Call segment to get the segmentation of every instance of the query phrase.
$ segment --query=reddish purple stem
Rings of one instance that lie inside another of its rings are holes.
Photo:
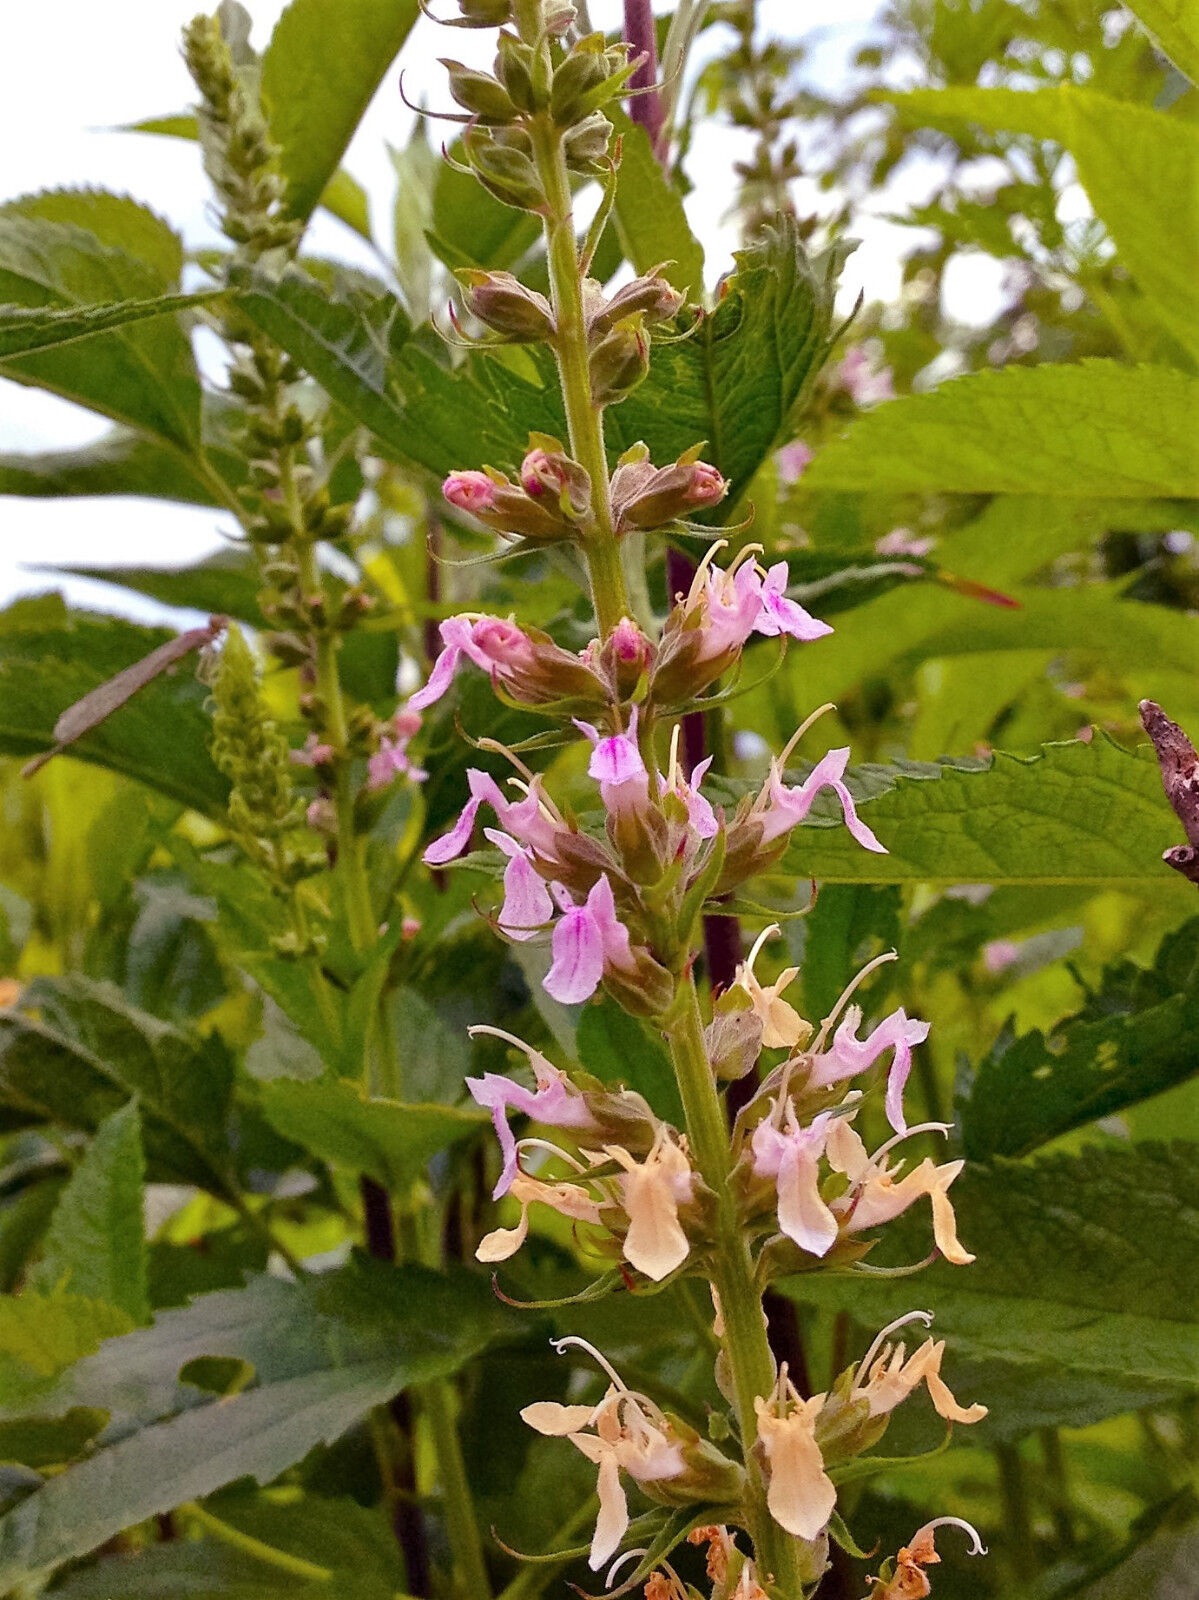
[[[660,98],[656,90],[658,75],[656,36],[651,0],[624,0],[624,37],[632,48],[632,55],[646,57],[630,79],[630,87],[641,92],[630,98],[629,113],[632,120],[645,128],[656,154],[661,158],[660,144],[663,132],[663,114]]]

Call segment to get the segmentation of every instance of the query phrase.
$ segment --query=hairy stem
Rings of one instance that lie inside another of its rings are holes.
[[[685,1112],[689,1142],[698,1171],[717,1198],[717,1236],[711,1269],[724,1325],[723,1346],[731,1377],[748,1479],[747,1520],[761,1571],[773,1574],[781,1595],[797,1600],[804,1592],[796,1544],[772,1518],[766,1503],[766,1484],[754,1448],[757,1437],[756,1400],[769,1394],[777,1376],[760,1295],[755,1283],[751,1253],[739,1218],[731,1184],[732,1157],[724,1110],[708,1063],[697,991],[690,975],[682,981],[666,1032]]]
[[[178,1508],[178,1514],[216,1540],[266,1565],[310,1582],[328,1582],[334,1575],[331,1570],[290,1554],[249,1535],[218,1518],[197,1502],[190,1502]]]
[[[533,120],[531,131],[539,176],[546,195],[544,226],[556,331],[553,344],[558,366],[572,454],[590,477],[593,528],[584,548],[600,636],[606,636],[631,609],[613,521],[601,410],[592,399],[588,340],[584,320],[579,254],[574,225],[569,177],[559,131],[545,116]]]

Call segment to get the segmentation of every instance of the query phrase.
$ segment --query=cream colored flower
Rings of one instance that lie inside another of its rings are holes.
[[[509,1259],[527,1239],[530,1204],[536,1202],[544,1204],[560,1214],[577,1221],[600,1223],[600,1208],[584,1188],[568,1181],[546,1182],[517,1169],[508,1191],[521,1205],[520,1219],[516,1227],[495,1229],[481,1240],[476,1251],[476,1258],[481,1262],[494,1263]]]
[[[968,1425],[981,1421],[988,1413],[988,1407],[980,1404],[962,1407],[939,1374],[946,1343],[929,1338],[908,1359],[903,1342],[892,1345],[887,1342],[889,1335],[908,1323],[918,1320],[928,1325],[933,1320],[930,1313],[916,1311],[891,1324],[879,1334],[858,1368],[850,1395],[851,1400],[866,1400],[872,1417],[889,1414],[923,1382],[939,1415],[949,1421]]]
[[[807,1040],[812,1031],[811,1026],[790,1004],[781,998],[782,992],[795,980],[799,967],[786,968],[773,984],[762,986],[753,973],[754,963],[764,943],[779,931],[778,924],[772,924],[759,935],[747,960],[737,967],[735,981],[749,995],[754,1011],[763,1024],[763,1047],[792,1049]]]
[[[679,1222],[678,1207],[693,1199],[694,1177],[684,1145],[674,1139],[664,1125],[660,1125],[646,1159],[640,1162],[620,1146],[607,1146],[604,1153],[624,1170],[619,1180],[622,1203],[630,1221],[622,1251],[630,1264],[655,1282],[661,1281],[685,1261],[691,1245]]]
[[[947,1124],[920,1124],[887,1141],[873,1156],[868,1156],[860,1137],[843,1118],[825,1141],[825,1154],[832,1167],[848,1176],[851,1191],[836,1204],[850,1232],[859,1232],[892,1220],[926,1195],[931,1200],[934,1240],[942,1256],[954,1265],[968,1265],[976,1259],[958,1241],[955,1213],[947,1191],[966,1165],[960,1160],[938,1165],[928,1157],[905,1176],[900,1176],[902,1163],[893,1167],[887,1158],[892,1148],[903,1139],[925,1131],[947,1131]]]
[[[827,1397],[823,1394],[804,1400],[789,1379],[785,1362],[780,1368],[777,1384],[768,1396],[755,1399],[758,1433],[769,1470],[767,1504],[772,1516],[788,1533],[811,1541],[825,1530],[836,1503],[836,1490],[826,1471],[815,1433],[815,1423]]]
[[[648,1397],[626,1388],[616,1372],[595,1348],[574,1335],[554,1342],[558,1350],[577,1345],[592,1356],[613,1381],[602,1400],[594,1407],[540,1401],[522,1409],[522,1420],[544,1435],[567,1438],[597,1469],[597,1490],[600,1506],[589,1557],[590,1569],[597,1572],[618,1548],[630,1523],[627,1501],[621,1478],[622,1473],[641,1483],[664,1481],[680,1476],[686,1471],[681,1447],[673,1437],[670,1422]]]

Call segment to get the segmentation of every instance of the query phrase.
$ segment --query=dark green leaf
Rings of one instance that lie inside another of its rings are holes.
[[[31,1418],[0,1424],[0,1461],[20,1463],[35,1469],[72,1461],[107,1424],[108,1418],[106,1411],[79,1406],[57,1419]]]
[[[144,1166],[137,1106],[133,1100],[100,1124],[57,1205],[45,1239],[43,1257],[30,1285],[48,1292],[60,1289],[121,1308],[135,1323],[148,1320],[143,1196]]]
[[[1038,1029],[1017,1037],[1010,1022],[978,1067],[959,1108],[965,1151],[971,1159],[1023,1155],[1062,1133],[1125,1108],[1186,1080],[1199,1071],[1199,920],[1192,920],[1165,938],[1150,971],[1123,962],[1108,969],[1098,990],[1088,996],[1086,1008],[1044,1032]]]
[[[135,1094],[140,1100],[150,1171],[223,1192],[228,1160],[224,1124],[231,1090],[232,1064],[217,1034],[200,1040],[130,1005],[119,988],[75,975],[38,980],[23,992],[22,1002],[30,1011],[13,1008],[0,1011],[0,1117],[9,1128],[54,1123],[91,1132]]]
[[[377,89],[405,41],[420,11],[415,0],[292,0],[280,18],[262,60],[262,90],[272,136],[280,146],[280,165],[288,184],[287,203],[292,216],[309,217],[336,174],[341,157]]]
[[[12,1417],[38,1417],[38,1396],[49,1392],[57,1375],[99,1349],[104,1341],[130,1331],[130,1319],[120,1309],[65,1292],[46,1297],[29,1291],[19,1296],[0,1297],[0,1404]],[[66,1410],[76,1403],[67,1401],[51,1410]]]
[[[390,1100],[366,1097],[357,1085],[343,1078],[304,1083],[279,1077],[261,1087],[265,1116],[278,1131],[322,1159],[368,1175],[387,1188],[403,1192],[420,1176],[432,1155],[476,1131],[487,1119],[482,1112],[438,1104],[404,1104]]]
[[[680,195],[663,173],[644,130],[621,115],[618,120],[623,143],[614,206],[619,235],[627,258],[638,273],[644,273],[664,262],[670,262],[663,275],[693,301],[701,302],[704,286],[704,251],[689,226]]]
[[[24,626],[24,613],[11,613],[12,626],[0,629],[0,752],[28,757],[53,747],[55,722],[68,707],[173,636],[166,630],[145,628],[120,620],[73,612],[62,626],[48,626],[36,616]],[[155,680],[93,731],[72,746],[72,756],[137,779],[178,802],[215,816],[223,816],[228,786],[208,754],[209,722],[203,708],[208,693],[186,666]]]
[[[0,454],[0,494],[40,498],[97,495],[131,495],[205,506],[214,504],[212,494],[190,470],[176,452],[149,438],[124,429],[115,429],[94,444],[75,449],[24,454]]]
[[[212,1538],[150,1546],[134,1554],[107,1555],[95,1564],[72,1573],[53,1590],[56,1600],[169,1600],[330,1600],[334,1594],[338,1600],[404,1600],[395,1585],[369,1573],[335,1569],[330,1579],[311,1582],[273,1570],[268,1564],[236,1551]]]
[[[129,567],[79,566],[39,569],[109,583],[159,601],[165,605],[230,616],[261,626],[265,624],[256,599],[260,582],[254,558],[241,548],[223,550],[188,567]]]
[[[0,360],[15,358],[69,344],[111,330],[186,310],[208,302],[214,298],[215,291],[202,291],[189,294],[166,295],[72,308],[45,308],[16,305],[0,305]]]
[[[1132,498],[1199,495],[1199,475],[1190,420],[1199,404],[1199,379],[1169,368],[1125,366],[1110,360],[1089,360],[1075,365],[1013,366],[956,377],[929,393],[902,397],[863,415],[845,435],[821,450],[805,475],[804,489],[861,492],[939,492]]]
[[[825,882],[1060,883],[1167,880],[1160,856],[1178,830],[1163,799],[1157,767],[1147,752],[1130,754],[1101,737],[1092,742],[1049,745],[1033,758],[1008,755],[856,769],[850,781],[864,800],[860,814],[890,851],[885,857],[862,850],[840,823],[840,810],[820,798],[808,823],[793,835],[783,862],[788,873]]]
[[[89,223],[111,234],[115,220],[88,195],[78,196],[78,205],[68,206],[69,197],[59,193],[10,203],[0,211],[0,301],[19,307],[68,312],[156,299],[176,289],[175,277],[164,273],[161,256],[152,261],[107,241],[89,229]],[[99,334],[85,342],[16,357],[3,363],[3,375],[52,390],[104,414],[161,437],[186,451],[193,447],[200,430],[200,389],[190,345],[177,319],[159,315]],[[163,227],[148,211],[140,228],[143,236]],[[117,201],[120,222],[126,220],[129,202]],[[47,201],[54,201],[51,215],[38,214]]]
[[[497,1304],[487,1285],[475,1277],[446,1278],[413,1265],[399,1269],[357,1260],[343,1270],[303,1285],[259,1278],[246,1289],[203,1297],[184,1310],[163,1313],[151,1328],[110,1344],[66,1374],[45,1402],[56,1407],[72,1403],[71,1394],[85,1391],[114,1414],[103,1449],[32,1494],[0,1521],[0,1584],[8,1588],[97,1547],[121,1529],[245,1476],[267,1483],[322,1441],[332,1441],[374,1406],[409,1384],[448,1375],[512,1327],[516,1316]],[[235,1394],[197,1404],[195,1388],[176,1381],[181,1368],[198,1355],[236,1357],[253,1367],[257,1382]]]

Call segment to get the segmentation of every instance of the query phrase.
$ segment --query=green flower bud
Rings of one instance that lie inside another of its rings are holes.
[[[613,127],[610,121],[597,110],[579,122],[565,134],[563,143],[567,164],[573,171],[595,175],[602,172],[604,162],[608,156]]]
[[[533,74],[534,50],[511,34],[501,32],[495,66],[496,74],[512,101],[521,112],[532,113],[542,109],[535,91]]]
[[[594,48],[593,41],[589,39],[576,46],[554,73],[551,92],[550,107],[554,121],[560,126],[569,127],[588,114],[591,108],[583,105],[584,98],[603,83],[608,75],[603,50]],[[602,36],[592,36],[598,38],[602,46]]]
[[[685,296],[662,276],[660,267],[652,272],[634,279],[620,289],[609,299],[605,300],[599,285],[588,279],[587,288],[587,309],[588,333],[593,338],[604,335],[621,319],[635,313],[642,313],[650,325],[672,321],[684,304]]]
[[[596,406],[605,406],[622,400],[644,380],[649,367],[649,340],[644,329],[644,319],[639,313],[619,321],[593,350],[590,359],[592,398]]]
[[[545,196],[533,161],[523,150],[495,139],[484,128],[474,128],[467,132],[463,140],[467,156],[478,180],[489,193],[506,205],[523,210],[538,210],[545,205]]]
[[[451,95],[456,102],[486,125],[504,125],[515,120],[519,114],[517,107],[503,85],[490,76],[449,58],[441,58],[440,64],[447,69]]]

